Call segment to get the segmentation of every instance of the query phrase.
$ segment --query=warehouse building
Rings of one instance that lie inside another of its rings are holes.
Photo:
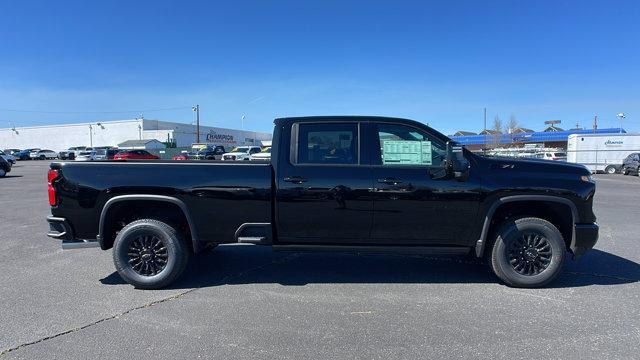
[[[56,125],[8,128],[0,129],[0,149],[15,148],[20,149],[35,148],[50,149],[56,151],[64,150],[76,146],[117,146],[128,141],[155,140],[164,144],[171,144],[178,147],[188,147],[197,142],[196,126],[192,124],[143,119],[108,121]],[[200,143],[205,143],[213,145],[221,145],[226,148],[241,145],[261,145],[263,141],[271,141],[272,133],[238,130],[206,126],[200,126]],[[158,143],[150,142],[148,146],[158,147]]]

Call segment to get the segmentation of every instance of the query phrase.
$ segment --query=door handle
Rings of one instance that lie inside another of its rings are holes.
[[[402,183],[402,181],[398,179],[394,178],[381,178],[376,181],[379,183],[391,185],[397,185],[401,183]]]
[[[297,184],[301,184],[308,181],[304,178],[299,176],[292,176],[290,177],[285,177],[283,180],[283,181]]]

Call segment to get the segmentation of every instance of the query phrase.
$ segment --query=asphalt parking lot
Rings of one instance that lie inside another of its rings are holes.
[[[595,211],[602,229],[597,247],[577,262],[567,261],[563,275],[549,288],[529,290],[501,286],[485,266],[457,258],[420,256],[274,253],[269,248],[246,245],[222,246],[195,259],[179,282],[167,290],[141,292],[124,283],[114,271],[110,253],[94,249],[62,251],[58,242],[45,236],[48,227],[45,219],[49,212],[45,180],[48,161],[19,162],[8,176],[0,181],[0,358],[124,358],[147,359],[170,358],[360,358],[375,359],[438,358],[597,358],[640,359],[640,177],[598,174]]]

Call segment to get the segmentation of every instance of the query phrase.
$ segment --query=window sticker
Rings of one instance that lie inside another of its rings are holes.
[[[383,143],[383,165],[432,165],[432,150],[430,141],[418,141],[396,140],[385,140]]]

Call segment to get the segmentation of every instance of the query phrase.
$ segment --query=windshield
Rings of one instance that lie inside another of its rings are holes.
[[[244,153],[249,151],[249,147],[237,147],[233,148],[230,152],[242,152]]]

